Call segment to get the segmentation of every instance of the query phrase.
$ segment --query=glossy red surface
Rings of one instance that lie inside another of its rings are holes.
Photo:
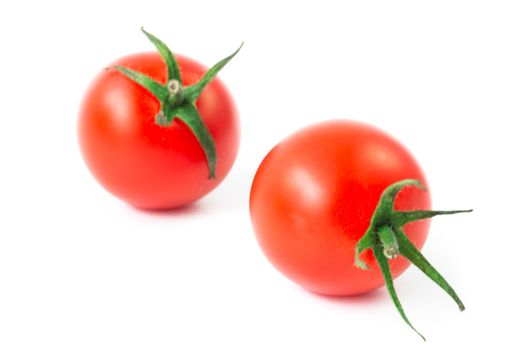
[[[350,295],[366,292],[384,285],[384,280],[370,250],[361,254],[371,270],[365,271],[353,265],[355,245],[367,229],[382,191],[391,184],[402,179],[417,179],[426,185],[424,174],[413,156],[396,140],[384,132],[367,124],[349,121],[331,121],[314,125],[300,130],[274,147],[262,162],[254,178],[250,196],[250,214],[257,239],[266,256],[277,269],[293,281],[314,292],[329,295]],[[395,208],[401,210],[430,209],[430,193],[409,187],[402,190],[396,199]],[[429,228],[429,221],[421,221],[405,225],[404,231],[412,242],[420,249],[424,244]],[[404,258],[398,257],[389,263],[394,277],[399,275],[410,265]]]
[[[216,179],[208,180],[208,168],[203,150],[195,137],[185,124],[177,118],[170,127],[162,127],[155,124],[154,119],[160,108],[159,103],[148,91],[126,78],[118,70],[102,70],[91,84],[84,97],[80,112],[78,128],[81,151],[89,168],[98,181],[111,193],[136,207],[156,209],[178,207],[195,201],[215,188],[228,173],[236,157],[239,144],[239,123],[236,109],[231,96],[221,81],[217,78],[208,85],[199,97],[196,103],[199,113],[214,139],[217,154]],[[145,74],[164,84],[166,77],[166,66],[158,53],[141,53],[122,58],[111,64],[127,67]],[[177,56],[184,86],[192,85],[204,75],[206,68],[187,57]]]

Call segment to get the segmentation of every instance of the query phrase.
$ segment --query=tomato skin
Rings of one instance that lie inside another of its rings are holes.
[[[157,126],[154,119],[160,108],[159,102],[151,93],[113,69],[101,71],[91,84],[82,101],[78,126],[80,149],[89,168],[97,180],[111,193],[136,207],[151,209],[172,208],[188,204],[202,197],[216,187],[228,173],[237,155],[239,144],[239,122],[236,108],[229,92],[217,77],[203,91],[195,103],[200,115],[213,137],[217,153],[216,178],[210,180],[206,158],[202,148],[190,129],[180,119],[175,119],[170,127]],[[161,83],[165,83],[167,71],[166,65],[158,53],[150,52],[126,56],[113,63],[145,74]],[[177,60],[182,76],[184,87],[197,82],[207,69],[189,58],[177,55]]]
[[[363,293],[385,285],[383,278],[371,250],[361,254],[370,269],[362,270],[354,265],[355,245],[367,229],[381,194],[387,186],[404,179],[417,179],[427,186],[423,172],[414,158],[399,142],[382,131],[366,124],[350,121],[339,120],[325,122],[307,127],[288,137],[271,150],[260,165],[253,182],[250,197],[250,211],[252,223],[258,242],[270,262],[284,275],[305,288],[319,294],[342,296]],[[431,205],[430,194],[413,187],[406,187],[396,198],[395,206],[397,210],[429,209]],[[404,228],[405,233],[418,249],[422,248],[428,234],[429,220],[408,223]],[[389,261],[394,278],[401,274],[410,264],[402,256]]]

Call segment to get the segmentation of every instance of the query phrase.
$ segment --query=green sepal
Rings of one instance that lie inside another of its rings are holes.
[[[378,242],[373,245],[372,249],[376,260],[381,270],[389,294],[399,313],[403,319],[407,324],[412,329],[425,341],[426,341],[425,337],[413,326],[407,317],[396,293],[394,285],[387,258],[384,254],[382,244]]]
[[[456,301],[460,310],[464,311],[464,305],[454,290],[432,265],[428,262],[420,252],[404,234],[403,226],[408,223],[433,217],[439,215],[446,215],[469,212],[473,210],[434,211],[428,210],[400,211],[394,210],[394,203],[397,195],[405,186],[415,186],[425,191],[425,187],[417,180],[407,179],[395,183],[387,187],[383,192],[373,215],[368,229],[356,244],[354,265],[366,270],[366,265],[361,259],[359,254],[366,249],[373,249],[376,260],[380,267],[390,295],[395,305],[405,322],[422,337],[420,333],[415,330],[404,313],[395,291],[387,260],[395,258],[398,254],[403,256],[422,271]]]
[[[147,90],[152,94],[160,101],[167,98],[168,94],[167,88],[163,85],[151,78],[146,75],[128,68],[120,66],[115,66],[110,68],[112,68],[117,70],[123,74],[128,78],[139,85]]]
[[[470,209],[471,210],[463,210],[441,211],[420,210],[410,211],[393,211],[392,221],[396,223],[396,225],[401,227],[407,223],[420,220],[431,218],[435,216],[442,215],[450,215],[460,213],[466,213],[474,211]]]
[[[400,181],[388,186],[383,192],[371,220],[371,227],[374,222],[383,222],[389,220],[392,216],[395,199],[400,190],[407,186],[415,186],[425,191],[425,187],[422,185],[420,181],[411,179],[408,179]]]
[[[433,267],[416,247],[409,240],[401,229],[399,229],[394,232],[399,243],[399,253],[403,256],[424,273],[447,293],[457,304],[461,312],[465,309],[464,305],[454,290],[439,272]]]
[[[141,30],[154,45],[166,64],[167,70],[167,82],[174,79],[181,82],[181,76],[178,64],[174,55],[171,51],[166,44],[156,37],[148,32],[142,27]]]
[[[144,88],[156,97],[160,104],[160,110],[155,116],[155,124],[164,127],[170,127],[174,119],[177,117],[183,121],[191,130],[199,142],[205,154],[209,172],[209,179],[215,179],[217,158],[214,140],[199,114],[196,108],[195,102],[205,87],[214,79],[216,75],[240,50],[243,44],[231,55],[222,60],[208,70],[202,78],[196,83],[188,87],[184,88],[182,84],[180,70],[175,57],[171,50],[158,38],[141,28],[142,31],[153,44],[156,48],[167,66],[167,80],[164,85],[143,74],[128,68],[119,66],[111,67],[123,73],[126,77]]]
[[[376,242],[376,236],[374,231],[369,229],[362,237],[358,242],[355,248],[355,266],[356,266],[367,271],[368,267],[360,258],[360,253],[369,248],[373,246]]]
[[[202,120],[196,108],[193,104],[186,103],[176,108],[174,112],[178,118],[182,120],[191,130],[203,148],[209,169],[209,179],[215,179],[215,170],[217,159],[215,145],[212,137],[208,129]]]
[[[205,86],[211,82],[225,65],[239,52],[242,47],[244,43],[242,43],[239,47],[234,53],[227,57],[223,59],[210,68],[198,82],[192,85],[185,88],[184,92],[184,96],[188,101],[193,102],[198,98]]]

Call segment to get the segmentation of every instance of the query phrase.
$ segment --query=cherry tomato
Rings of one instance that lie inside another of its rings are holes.
[[[214,189],[228,173],[236,157],[239,144],[239,123],[236,107],[227,89],[218,78],[214,78],[205,87],[195,102],[198,113],[209,132],[217,155],[214,176],[209,176],[207,157],[201,144],[193,132],[182,119],[175,118],[166,126],[157,124],[156,118],[162,107],[160,101],[149,90],[133,81],[116,69],[106,69],[99,73],[86,92],[81,105],[78,128],[80,148],[87,165],[97,180],[111,193],[136,207],[156,209],[177,207],[193,202]],[[168,78],[168,69],[162,55],[151,52],[126,56],[113,63],[110,67],[122,67],[144,75],[165,86]],[[181,84],[187,88],[200,80],[208,70],[196,61],[183,56],[177,56],[176,61],[181,73]]]
[[[395,139],[384,132],[370,125],[352,121],[328,121],[304,128],[281,142],[271,150],[262,162],[254,178],[250,196],[250,211],[252,223],[257,239],[265,255],[278,270],[292,280],[307,289],[320,294],[343,296],[367,292],[384,285],[384,279],[371,251],[362,252],[361,257],[371,269],[363,270],[354,265],[356,244],[369,227],[370,221],[382,193],[389,185],[404,179],[415,179],[426,185],[426,179],[418,163],[408,150]],[[394,206],[395,210],[427,210],[431,206],[430,194],[415,187],[406,187],[397,195]],[[427,237],[430,220],[411,222],[404,227],[404,233],[417,248],[421,249]],[[410,264],[407,260],[400,256],[390,260],[390,270],[394,278],[401,274]]]

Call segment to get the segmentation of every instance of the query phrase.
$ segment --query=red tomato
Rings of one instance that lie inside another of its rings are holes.
[[[84,97],[80,111],[79,126],[79,138],[81,151],[88,166],[99,182],[114,195],[137,207],[146,208],[171,208],[187,204],[200,198],[216,187],[228,173],[236,157],[239,143],[239,123],[236,109],[231,96],[221,81],[217,78],[208,84],[196,101],[197,109],[214,140],[217,156],[215,179],[208,179],[207,163],[202,147],[192,132],[181,120],[175,119],[168,128],[155,124],[155,115],[160,111],[160,104],[152,94],[114,69],[102,71],[92,83]],[[166,83],[167,67],[159,53],[140,53],[122,58],[112,64],[132,69],[149,76],[162,84]],[[185,87],[198,82],[207,70],[202,65],[186,57],[176,56]]]
[[[389,185],[404,179],[416,179],[426,186],[424,174],[413,156],[396,140],[382,131],[366,124],[350,121],[329,121],[305,128],[292,135],[273,148],[261,164],[254,179],[250,196],[250,214],[257,239],[266,256],[277,269],[293,281],[314,292],[329,295],[351,295],[366,292],[384,285],[384,280],[371,250],[362,253],[362,258],[371,269],[363,270],[354,266],[355,248],[356,244],[366,231],[382,193]],[[395,210],[406,210],[429,209],[431,204],[429,193],[414,187],[406,187],[396,196]],[[429,227],[429,220],[408,223],[404,228],[405,234],[417,248],[421,249],[426,239]],[[394,278],[401,274],[410,264],[407,260],[399,256],[390,260],[390,270]]]

